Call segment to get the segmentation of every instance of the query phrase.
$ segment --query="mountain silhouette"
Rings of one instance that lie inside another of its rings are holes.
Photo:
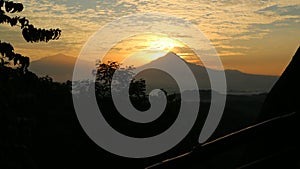
[[[300,96],[300,88],[299,90],[300,83],[297,79],[299,78],[300,72],[300,47],[299,47],[291,61],[279,79],[271,90],[266,99],[262,108],[261,116],[261,120],[267,119],[271,117],[273,117],[277,115],[281,115],[286,113],[299,112],[299,101],[298,97]]]
[[[277,80],[279,78],[276,76],[258,75],[244,73],[237,70],[225,70],[226,77],[227,81],[228,91],[231,92],[247,92],[251,93],[256,92],[260,93],[264,92],[268,92]],[[63,82],[67,80],[71,80],[74,67],[76,62],[76,58],[62,54],[56,54],[58,55],[49,56],[36,61],[33,61],[29,69],[34,72],[40,76],[48,75],[56,81]],[[157,59],[143,66],[138,68],[142,68],[146,66],[156,65],[173,66],[173,64],[169,62],[173,57],[177,57],[184,61],[192,71],[196,78],[196,80],[200,89],[210,89],[210,84],[208,75],[205,67],[187,62],[174,53],[170,52],[164,56]],[[146,80],[147,89],[159,88],[163,88],[169,91],[173,92],[178,91],[178,87],[176,83],[172,77],[168,74],[158,70],[147,70],[137,75],[136,79],[142,78]],[[214,70],[210,69],[213,71],[217,71],[219,70]]]
[[[225,75],[226,75],[228,91],[231,92],[248,92],[252,93],[256,92],[260,93],[267,92],[271,89],[274,84],[278,79],[278,76],[259,75],[249,74],[241,72],[237,70],[225,70]],[[137,79],[142,78],[146,80],[147,87],[152,88],[158,87],[163,88],[169,91],[177,91],[178,87],[174,83],[175,81],[170,76],[163,72],[158,70],[146,70],[136,76]],[[191,70],[195,76],[197,82],[200,89],[210,89],[210,84],[208,75],[205,67],[187,62],[182,59],[188,66]],[[153,65],[162,66],[162,65],[167,66],[165,65],[173,66],[173,64],[168,62],[173,57],[180,57],[174,53],[170,52],[164,56],[157,59],[141,67],[141,69],[148,67],[153,67]],[[212,71],[219,71],[217,70],[209,69]]]
[[[72,75],[75,63],[76,63],[76,58],[62,54],[56,54],[56,55],[45,57],[39,60],[35,61],[32,62],[29,68],[29,70],[30,70],[34,72],[40,76],[45,76],[47,75],[51,77],[56,81],[63,82],[67,80],[71,80],[72,79]]]

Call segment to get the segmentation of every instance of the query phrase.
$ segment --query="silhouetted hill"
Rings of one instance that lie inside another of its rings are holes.
[[[300,83],[298,79],[299,79],[300,71],[300,46],[292,59],[290,63],[285,70],[268,95],[265,101],[264,105],[262,109],[262,119],[266,119],[273,116],[288,113],[295,112],[299,112],[299,102],[300,88],[299,90]]]
[[[226,77],[227,81],[228,91],[231,92],[247,92],[251,93],[256,92],[260,93],[263,92],[268,92],[272,87],[278,78],[277,76],[259,75],[249,74],[241,72],[237,70],[225,70]],[[156,87],[163,88],[169,91],[177,91],[178,89],[176,85],[174,84],[175,82],[170,76],[157,70],[151,70],[149,71],[143,71],[143,73],[139,74],[137,78],[144,78],[146,81],[147,87],[151,88]],[[207,72],[205,67],[186,62],[186,63],[195,75],[198,85],[202,89],[210,89],[210,84]],[[147,64],[148,65],[141,66],[141,68],[147,67],[151,67],[154,65],[164,65],[164,66],[168,65],[173,66],[173,64],[169,64],[170,57],[180,57],[173,53],[168,53],[167,55],[162,57]],[[214,70],[210,69],[213,71],[217,71],[219,70]]]
[[[76,58],[62,54],[57,54],[55,55],[46,57],[36,61],[33,61],[30,66],[29,69],[40,76],[44,76],[48,75],[54,79],[56,81],[63,82],[67,80],[71,80],[72,78],[73,69],[76,62]]]
[[[242,92],[255,93],[268,92],[271,88],[278,78],[277,76],[257,75],[244,73],[237,70],[226,70],[225,72],[227,80],[228,90],[230,92]],[[77,58],[73,57],[67,56],[63,54],[58,54],[53,56],[49,56],[36,61],[33,61],[29,69],[35,73],[41,76],[49,75],[51,77],[56,81],[63,82],[67,80],[71,80],[74,66]],[[157,70],[151,70],[149,71],[145,71],[141,74],[136,77],[138,79],[143,77],[146,81],[147,85],[147,89],[156,88],[163,88],[169,91],[179,91],[172,77],[167,74]],[[210,84],[208,76],[205,67],[186,62],[194,74],[199,85],[200,89],[210,89]],[[141,66],[141,68],[147,66],[153,65],[157,65],[174,66],[169,63],[171,57],[180,57],[173,53],[168,53],[168,54],[149,63],[147,65]]]

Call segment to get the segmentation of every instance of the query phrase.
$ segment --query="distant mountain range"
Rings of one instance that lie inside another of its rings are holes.
[[[34,61],[32,61],[28,69],[40,76],[45,76],[47,75],[53,78],[55,81],[64,82],[67,80],[71,80],[72,78],[73,69],[76,62],[76,58],[62,54],[58,54],[56,55],[50,56]]]
[[[274,83],[278,80],[278,76],[259,75],[243,73],[237,70],[225,70],[227,82],[228,91],[231,92],[251,92],[249,93],[258,92],[256,93],[268,92],[272,87]],[[32,62],[29,68],[32,71],[41,76],[49,75],[51,77],[56,81],[63,82],[67,80],[71,80],[74,66],[76,62],[76,58],[74,57],[67,56],[63,54],[58,54],[53,56],[49,56],[36,61]],[[163,88],[169,91],[177,91],[178,87],[172,77],[167,74],[157,70],[148,70],[150,71],[145,71],[137,76],[136,79],[142,78],[146,80],[147,88]],[[194,74],[197,82],[200,89],[210,89],[210,85],[208,76],[205,67],[186,62],[186,63]],[[168,54],[151,62],[143,66],[156,65],[168,65],[168,57],[180,57],[173,53],[168,53]],[[217,71],[216,69],[211,71]]]
[[[225,70],[225,73],[227,82],[227,86],[228,92],[237,93],[237,92],[242,93],[259,93],[268,92],[272,88],[273,84],[277,81],[279,77],[277,76],[257,75],[244,73],[237,70]],[[148,88],[164,88],[170,91],[177,91],[178,87],[175,85],[175,81],[167,74],[157,70],[144,71],[144,72],[137,76],[137,78],[145,78]],[[197,82],[200,89],[210,89],[210,84],[208,75],[205,67],[190,63],[186,62],[183,60],[189,67],[195,76]],[[170,66],[175,66],[172,64],[168,64],[172,57],[180,57],[173,53],[168,53],[168,54],[151,62],[143,67],[152,67],[153,65]],[[212,71],[219,71],[217,70],[209,69]]]

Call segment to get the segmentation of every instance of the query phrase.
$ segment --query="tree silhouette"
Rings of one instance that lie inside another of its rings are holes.
[[[108,63],[102,63],[100,62],[96,64],[97,68],[94,73],[96,77],[96,83],[95,85],[96,89],[96,93],[101,97],[110,97],[111,95],[111,84],[114,83],[114,90],[118,90],[122,88],[125,88],[133,74],[132,70],[133,71],[134,67],[130,67],[122,68],[120,63],[116,62],[109,61]],[[134,79],[132,79],[129,88],[129,94],[131,97],[140,98],[145,98],[146,96],[146,87],[145,80],[141,79],[138,80]],[[119,77],[117,83],[115,80],[113,83],[113,77],[116,70],[119,70],[118,75]]]
[[[61,30],[57,28],[58,29],[46,29],[36,28],[30,23],[28,19],[24,17],[16,16],[12,17],[7,15],[9,13],[15,13],[22,12],[24,8],[23,4],[10,1],[0,0],[0,24],[9,24],[13,27],[17,26],[21,28],[23,37],[27,42],[47,42],[50,40],[58,40],[61,34]],[[14,52],[13,46],[9,43],[3,42],[0,39],[0,55],[1,53],[0,62],[0,68],[9,65],[13,62],[13,65],[18,67],[22,72],[26,72],[30,62],[30,58]]]
[[[32,147],[34,142],[32,140],[36,137],[32,134],[40,127],[34,126],[37,124],[46,121],[47,114],[43,113],[35,113],[50,107],[52,105],[56,105],[65,101],[70,101],[70,82],[63,84],[54,83],[50,77],[39,78],[27,69],[30,63],[29,57],[16,53],[13,46],[9,43],[0,40],[0,168],[36,168],[33,160],[29,160],[31,156],[29,151]],[[19,27],[26,42],[47,42],[50,40],[57,40],[61,34],[61,29],[46,29],[36,28],[31,24],[27,18],[18,16],[12,16],[16,13],[22,12],[24,8],[23,4],[4,0],[0,0],[0,24],[7,24],[13,27]],[[60,98],[60,102],[54,103],[52,101],[57,100]],[[71,103],[66,104],[71,106]]]

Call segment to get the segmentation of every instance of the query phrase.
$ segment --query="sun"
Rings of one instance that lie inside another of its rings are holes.
[[[174,40],[170,38],[164,37],[157,37],[159,38],[155,37],[157,38],[153,41],[150,41],[148,44],[149,47],[148,48],[149,50],[160,51],[167,51],[167,52],[171,51],[174,47],[178,47],[183,46]]]
[[[107,61],[117,61],[121,63],[126,66],[132,65],[138,67],[148,63],[166,55],[166,54],[170,52],[174,52],[184,59],[194,57],[193,51],[189,48],[182,42],[176,39],[166,35],[162,34],[144,33],[146,34],[141,34],[133,36],[123,40],[118,43],[108,52],[104,58],[104,62]]]
[[[167,53],[172,51],[173,52],[177,49],[175,48],[180,48],[184,46],[181,42],[178,41],[167,36],[163,35],[159,34],[161,35],[152,35],[148,37],[148,39],[147,43],[144,44],[146,48],[144,49],[142,53],[144,57],[144,60],[148,62],[159,58],[166,55]]]

